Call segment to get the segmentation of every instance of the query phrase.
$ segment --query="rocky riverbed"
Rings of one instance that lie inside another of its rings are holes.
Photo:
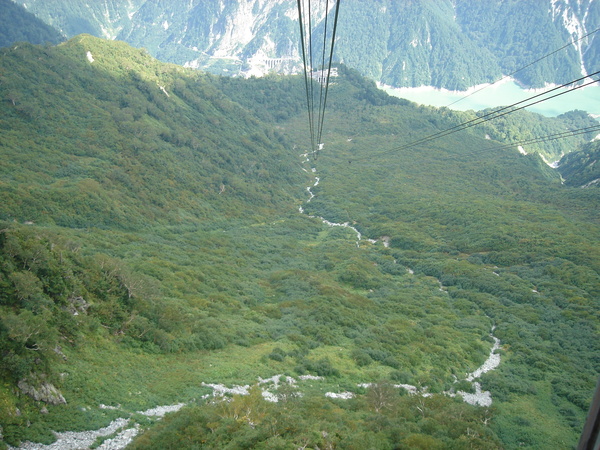
[[[117,450],[125,448],[139,432],[139,425],[126,418],[120,418],[111,422],[108,426],[95,430],[80,432],[62,432],[56,433],[57,440],[54,443],[47,445],[37,443],[27,442],[22,443],[18,448],[20,450],[73,450],[88,449],[95,443],[97,438],[114,435],[114,437],[106,440],[97,448],[103,450]],[[160,406],[144,411],[138,411],[138,413],[150,417],[162,417],[166,414],[180,409],[184,406],[183,402],[175,405]]]

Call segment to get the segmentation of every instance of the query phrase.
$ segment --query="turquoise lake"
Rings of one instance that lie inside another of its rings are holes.
[[[391,95],[407,99],[419,104],[461,110],[480,110],[491,107],[505,106],[519,102],[551,89],[552,87],[535,90],[526,90],[521,88],[515,83],[511,81],[504,81],[492,85],[475,87],[466,92],[462,92],[442,90],[430,87],[408,88],[398,88],[380,87]],[[554,117],[568,111],[577,109],[585,111],[597,118],[600,118],[600,85],[597,83],[586,87],[566,92],[566,89],[556,90],[547,95],[551,96],[561,92],[566,93],[525,109],[547,116]],[[545,97],[541,96],[531,101],[539,100]]]

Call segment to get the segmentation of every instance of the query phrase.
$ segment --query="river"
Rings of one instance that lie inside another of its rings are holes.
[[[538,94],[554,87],[550,86],[544,89],[531,90],[522,88],[512,80],[507,78],[493,84],[475,86],[466,91],[452,91],[425,86],[414,88],[395,88],[382,85],[378,86],[390,95],[410,100],[419,104],[440,107],[447,107],[451,109],[464,111],[469,110],[480,110],[492,107],[505,106],[516,103]],[[555,117],[563,113],[577,109],[585,111],[596,118],[600,118],[600,83],[595,83],[543,102],[525,109],[550,117]],[[552,93],[551,95],[568,90],[563,88]]]

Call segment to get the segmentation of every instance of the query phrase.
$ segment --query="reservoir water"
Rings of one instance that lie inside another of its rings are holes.
[[[465,92],[451,91],[429,87],[407,88],[392,88],[385,86],[379,86],[389,94],[397,97],[404,98],[419,104],[440,107],[446,107],[457,110],[480,110],[491,107],[504,106],[516,103],[548,90],[553,87],[534,90],[523,89],[514,82],[508,79],[491,85],[483,85],[474,87]],[[557,116],[563,113],[577,109],[585,111],[596,118],[600,118],[600,83],[595,84],[578,89],[572,91],[525,109],[530,111],[551,117]],[[562,89],[551,92],[550,96],[569,89]],[[542,99],[544,97],[539,97],[531,101]]]

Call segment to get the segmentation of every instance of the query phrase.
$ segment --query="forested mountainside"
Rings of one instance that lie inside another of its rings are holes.
[[[586,145],[579,151],[567,154],[559,162],[558,170],[565,180],[566,185],[578,187],[600,187],[600,165],[598,161],[600,158],[600,141],[596,140]]]
[[[11,118],[24,120],[4,123],[2,144],[6,157],[8,182],[5,187],[15,192],[14,202],[3,202],[2,217],[75,227],[105,227],[109,225],[137,229],[147,221],[181,222],[188,213],[197,219],[218,218],[207,199],[213,196],[228,205],[230,217],[250,215],[262,208],[266,210],[280,197],[289,198],[280,190],[271,191],[275,178],[290,176],[288,182],[298,185],[300,178],[277,168],[281,162],[294,160],[278,142],[278,131],[258,128],[253,117],[245,113],[206,82],[206,75],[198,73],[196,78],[178,76],[186,70],[178,66],[164,65],[149,57],[144,50],[133,50],[123,42],[113,44],[84,35],[51,50],[27,45],[3,49],[2,92]],[[261,200],[256,210],[248,211],[242,201],[254,192]],[[33,138],[32,134],[43,135],[43,145]],[[94,52],[89,41],[101,52]],[[221,185],[228,194],[221,196]]]
[[[0,20],[2,24],[0,27],[0,47],[4,47],[20,41],[29,42],[35,44],[58,44],[66,39],[55,29],[36,17],[21,6],[16,4],[10,0],[0,0]]]
[[[461,0],[438,2],[383,2],[381,9],[373,9],[371,14],[380,26],[373,26],[357,20],[369,5],[358,1],[346,7],[351,10],[356,5],[356,12],[347,12],[346,20],[354,19],[345,27],[353,32],[347,43],[349,48],[357,42],[362,42],[363,52],[353,58],[339,51],[346,63],[382,82],[394,86],[412,86],[429,85],[461,90],[480,83],[498,81],[500,74],[507,75],[599,27],[600,23],[600,5],[592,1],[572,5],[569,1],[530,2],[508,1],[492,1],[478,2]],[[596,71],[600,66],[595,56],[600,48],[600,40],[592,36],[513,76],[525,86],[543,86],[545,82],[560,84],[581,77],[582,68],[590,72]],[[383,36],[378,30],[387,30]]]
[[[52,431],[82,431],[117,424],[94,444],[115,436],[119,427],[140,428],[137,448],[252,447],[467,448],[572,447],[579,437],[598,374],[600,307],[600,189],[571,187],[535,153],[524,155],[506,143],[529,138],[532,129],[548,134],[588,127],[590,118],[578,111],[551,120],[521,111],[419,146],[402,145],[474,118],[477,113],[422,107],[387,95],[355,71],[342,65],[331,87],[323,147],[317,160],[309,152],[302,76],[275,76],[247,79],[216,76],[160,62],[126,44],[83,35],[55,47],[21,44],[0,49],[0,447],[30,440],[49,443],[57,439]],[[593,135],[578,135],[560,143],[533,148],[555,156],[586,146]],[[159,405],[187,406],[158,424],[144,412]],[[231,402],[213,401],[221,391],[232,397]]]
[[[578,41],[528,69],[514,75],[518,82],[528,87],[538,87],[548,83],[561,84],[579,78],[583,72],[592,73],[600,69],[600,39],[595,34],[579,39],[600,27],[600,3],[592,0],[573,2],[565,0],[549,0],[530,2],[491,0],[479,3],[468,0],[422,0],[407,2],[345,0],[340,10],[338,39],[334,57],[376,81],[396,87],[428,85],[462,90],[477,84],[495,81],[573,41]],[[216,0],[174,0],[165,4],[142,0],[124,2],[69,0],[18,0],[34,14],[70,37],[83,32],[104,38],[123,40],[136,47],[144,47],[154,56],[164,61],[206,69],[223,74],[252,74],[265,73],[273,69],[288,73],[300,65],[297,4],[293,0],[224,2]]]

